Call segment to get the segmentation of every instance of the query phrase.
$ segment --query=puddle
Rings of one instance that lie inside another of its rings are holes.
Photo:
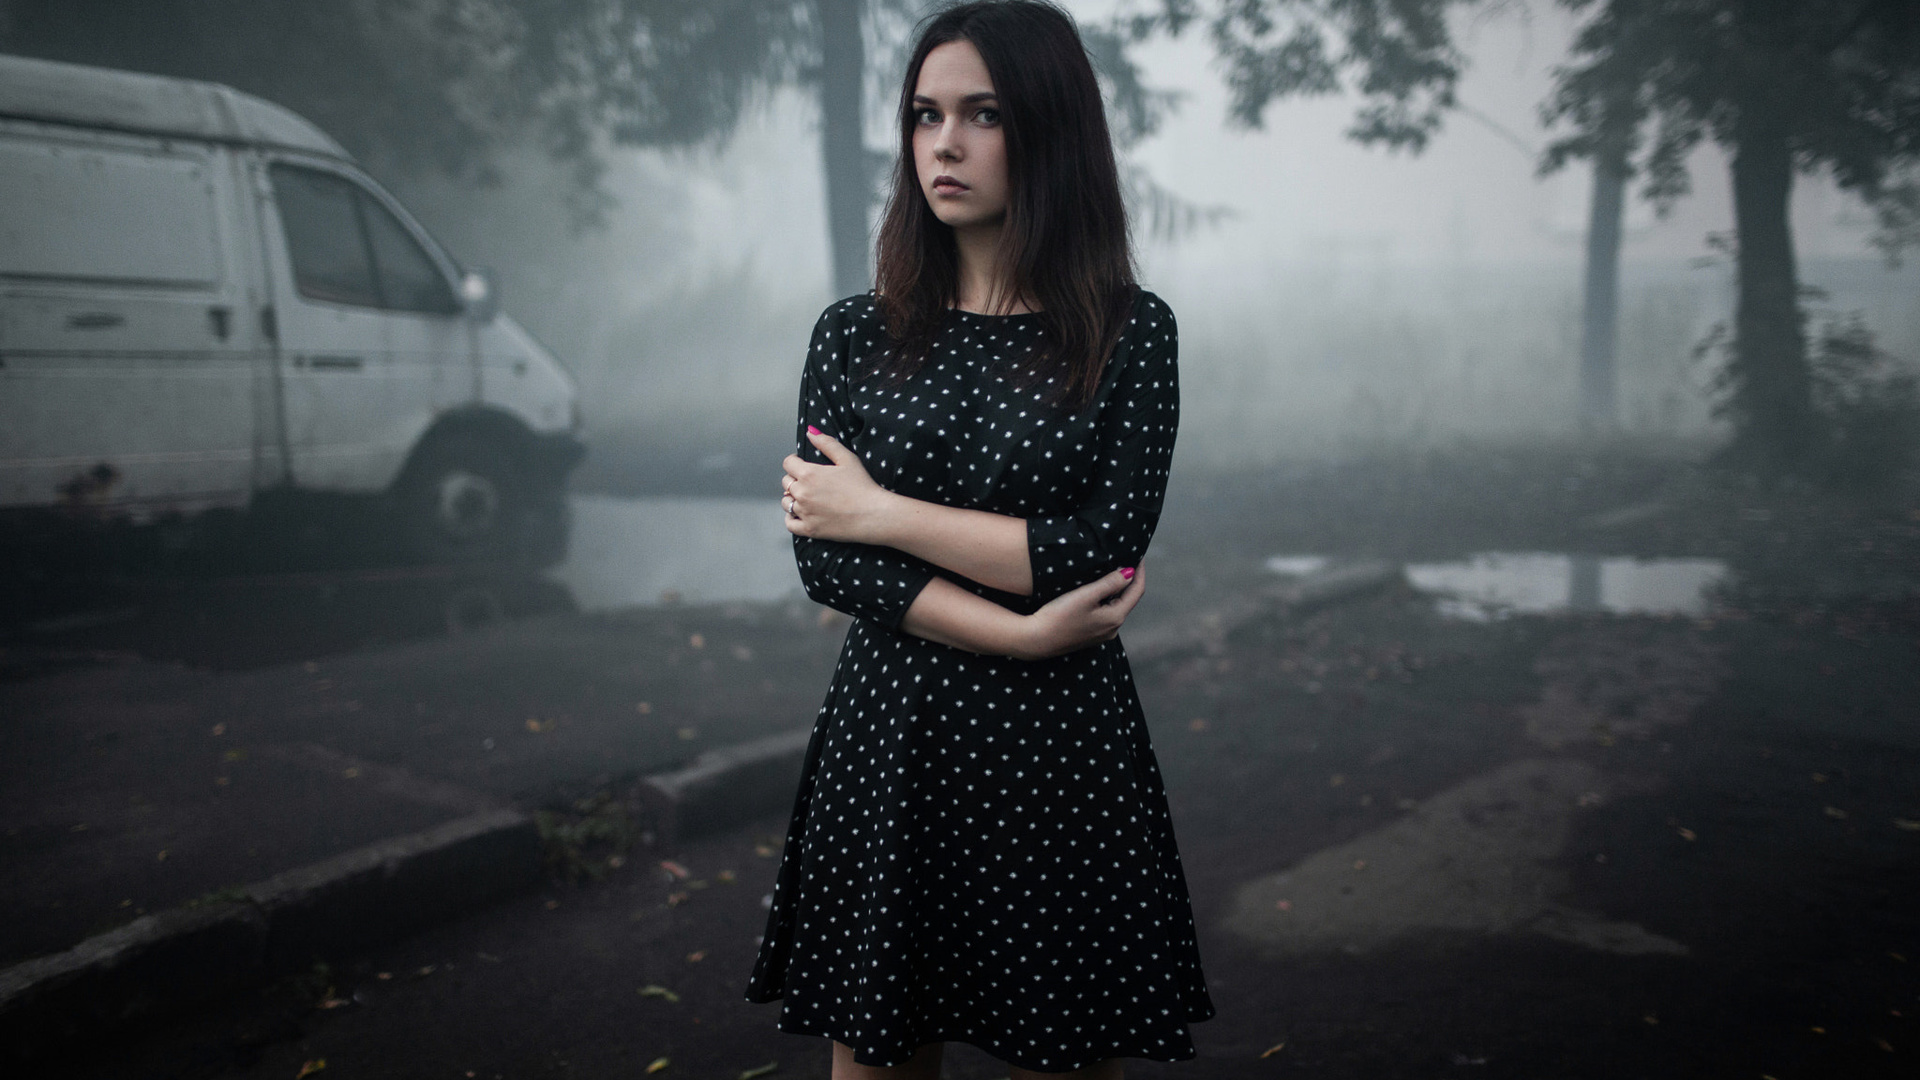
[[[1549,553],[1490,553],[1481,553],[1459,562],[1409,564],[1405,569],[1408,580],[1420,590],[1441,594],[1436,607],[1445,616],[1483,622],[1516,613],[1591,612],[1702,615],[1708,611],[1708,591],[1727,577],[1727,566],[1722,560],[1697,558],[1644,559]]]
[[[1287,577],[1303,577],[1317,573],[1326,567],[1330,561],[1329,557],[1320,555],[1275,555],[1266,559],[1264,565],[1270,572]]]
[[[568,590],[582,611],[600,611],[670,602],[693,604],[743,600],[780,600],[801,590],[790,535],[783,525],[778,501],[759,498],[624,498],[576,495],[569,555],[547,575]]]

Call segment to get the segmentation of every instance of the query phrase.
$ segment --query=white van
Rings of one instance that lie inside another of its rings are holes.
[[[554,358],[494,305],[485,274],[465,271],[327,135],[292,112],[224,86],[0,55],[0,509],[80,508],[135,518],[247,505],[268,492],[376,493],[391,500],[388,519],[418,553],[436,560],[552,559],[565,550],[564,477],[582,455],[576,387]]]

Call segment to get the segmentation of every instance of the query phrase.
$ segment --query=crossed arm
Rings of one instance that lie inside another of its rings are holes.
[[[783,487],[793,500],[794,512],[785,520],[789,531],[798,536],[854,542],[895,549],[1015,596],[1034,594],[1026,519],[917,500],[888,491],[873,481],[857,457],[834,438],[811,428],[806,438],[833,464],[816,465],[795,454],[785,459]],[[1031,616],[1020,615],[936,575],[914,597],[899,625],[904,632],[972,652],[1039,660],[1112,638],[1144,590],[1144,576],[1130,566],[1055,598]]]

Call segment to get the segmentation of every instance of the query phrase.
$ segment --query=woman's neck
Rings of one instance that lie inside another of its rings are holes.
[[[1021,314],[1035,310],[1026,298],[1014,298],[1006,311],[994,310],[995,301],[1004,301],[1005,289],[997,274],[999,251],[1004,232],[1004,220],[992,224],[954,230],[958,261],[958,281],[956,307],[964,311],[986,314]]]

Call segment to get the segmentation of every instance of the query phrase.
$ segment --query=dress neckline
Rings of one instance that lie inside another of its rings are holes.
[[[999,320],[1029,318],[1037,317],[1041,312],[1032,311],[1003,314],[989,314],[969,311],[955,307],[950,307],[945,310],[964,318],[971,318],[987,320]]]

